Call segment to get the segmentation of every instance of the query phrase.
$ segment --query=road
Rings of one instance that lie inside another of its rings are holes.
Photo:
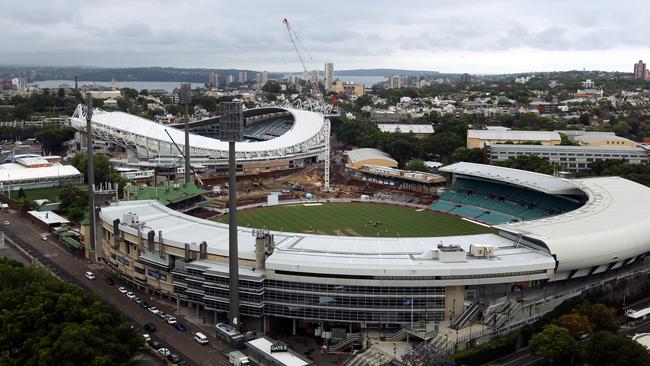
[[[504,366],[534,366],[545,365],[549,362],[545,359],[534,355],[530,353],[527,348],[522,350],[517,351],[507,356],[491,362],[488,364],[498,364]]]
[[[149,296],[131,289],[136,295],[169,314],[173,314],[181,323],[190,325],[187,332],[179,332],[164,321],[125,296],[118,291],[118,287],[123,285],[117,278],[113,287],[104,280],[109,276],[115,278],[111,273],[100,265],[94,264],[65,250],[52,240],[43,241],[40,236],[40,231],[27,220],[18,215],[11,213],[0,213],[0,222],[9,221],[11,225],[2,227],[5,235],[14,241],[62,279],[78,285],[84,289],[97,295],[107,303],[114,305],[129,320],[141,330],[146,323],[154,323],[157,329],[156,333],[151,334],[152,338],[161,342],[174,353],[178,354],[189,365],[214,365],[225,366],[229,364],[225,353],[231,351],[220,344],[213,334],[207,334],[210,344],[203,346],[194,341],[192,332],[197,327],[187,322],[182,316],[176,315],[174,309],[165,304],[155,301],[150,301]],[[97,276],[96,280],[87,280],[84,276],[85,271],[93,271]]]

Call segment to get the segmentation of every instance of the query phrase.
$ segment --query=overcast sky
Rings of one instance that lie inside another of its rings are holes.
[[[650,59],[650,1],[557,0],[411,1],[345,0],[308,1],[258,0],[238,1],[176,0],[0,0],[0,64],[83,65],[114,67],[151,66],[233,68],[275,71],[299,71],[301,68],[281,19],[288,18],[312,57],[314,67],[322,68],[323,61],[333,61],[336,69],[369,68],[393,68],[477,73],[502,73],[581,69],[614,70],[632,72],[632,64],[640,59]]]

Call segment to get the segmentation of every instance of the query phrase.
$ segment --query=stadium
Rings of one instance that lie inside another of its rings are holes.
[[[246,325],[266,332],[283,325],[296,329],[312,329],[314,334],[338,325],[348,330],[349,337],[330,349],[342,349],[359,340],[359,332],[368,329],[395,329],[386,340],[397,340],[410,334],[442,346],[463,344],[474,338],[497,335],[534,321],[563,301],[610,281],[647,272],[650,246],[649,188],[619,177],[567,179],[501,167],[467,163],[457,163],[440,169],[451,176],[449,188],[428,208],[440,214],[492,229],[488,233],[419,237],[388,237],[324,235],[276,230],[272,231],[238,227],[241,313]],[[223,318],[228,309],[228,227],[223,224],[182,214],[153,201],[130,201],[102,208],[99,215],[101,244],[98,256],[133,285],[156,293],[180,306],[189,306],[214,319]],[[132,142],[169,151],[170,147],[158,130],[134,125],[122,114],[103,116],[97,114],[98,124],[129,139],[141,135],[143,142]],[[220,143],[193,136],[193,147],[221,158]],[[323,130],[322,126],[310,126],[314,139]],[[253,146],[268,146],[251,143],[240,154],[246,155]],[[449,337],[448,329],[456,330],[455,340]],[[300,118],[305,112],[287,110]]]
[[[238,171],[255,173],[272,170],[282,170],[300,167],[325,159],[329,138],[330,122],[321,114],[297,109],[273,107],[244,110],[244,142],[237,143],[237,151]],[[108,112],[95,108],[92,114],[92,132],[94,137],[111,142],[124,148],[131,164],[150,167],[157,166],[183,166],[179,150],[184,151],[184,132],[174,126],[160,124],[150,120],[122,112]],[[219,171],[227,171],[228,143],[214,137],[219,136],[219,116],[208,120],[192,122],[190,129],[190,148],[191,164],[196,170]],[[83,133],[86,128],[86,108],[80,104],[71,118],[72,126]]]

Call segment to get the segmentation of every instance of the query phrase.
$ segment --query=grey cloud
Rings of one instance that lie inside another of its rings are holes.
[[[603,51],[621,48],[638,49],[640,53],[647,51],[646,43],[650,35],[646,20],[650,15],[650,5],[641,0],[618,1],[615,6],[607,0],[592,0],[587,8],[581,0],[550,0],[542,3],[532,0],[498,0],[486,2],[445,0],[433,2],[424,0],[359,2],[336,0],[318,3],[281,0],[271,2],[260,0],[234,3],[226,1],[191,0],[181,2],[169,0],[115,1],[62,1],[35,0],[23,1],[0,0],[0,27],[3,31],[0,46],[3,51],[1,62],[37,63],[47,60],[61,64],[78,64],[83,61],[93,65],[141,66],[153,64],[173,66],[236,67],[240,64],[253,65],[259,69],[296,67],[297,61],[281,20],[287,16],[318,65],[327,60],[356,67],[375,67],[374,62],[394,62],[393,67],[416,63],[428,63],[427,59],[442,53],[455,53],[461,56],[472,52],[503,53],[525,48],[541,51]],[[410,60],[400,56],[403,52],[425,54],[426,60]]]

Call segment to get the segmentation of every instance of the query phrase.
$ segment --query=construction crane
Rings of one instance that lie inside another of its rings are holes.
[[[324,191],[330,191],[330,137],[331,125],[329,119],[325,117],[326,113],[331,112],[331,106],[325,103],[322,93],[321,93],[317,78],[317,73],[309,71],[306,64],[306,57],[308,57],[311,63],[315,63],[313,59],[302,43],[302,42],[286,17],[283,20],[294,48],[302,66],[305,77],[309,82],[313,90],[314,90],[318,105],[317,108],[323,114],[327,136],[326,140],[324,166]]]
[[[294,48],[296,53],[303,68],[304,76],[311,86],[315,93],[317,98],[318,102],[324,102],[322,94],[320,91],[320,89],[317,78],[317,73],[308,70],[306,62],[314,63],[313,59],[305,47],[293,28],[290,24],[287,18],[283,18],[283,24],[285,25]]]

